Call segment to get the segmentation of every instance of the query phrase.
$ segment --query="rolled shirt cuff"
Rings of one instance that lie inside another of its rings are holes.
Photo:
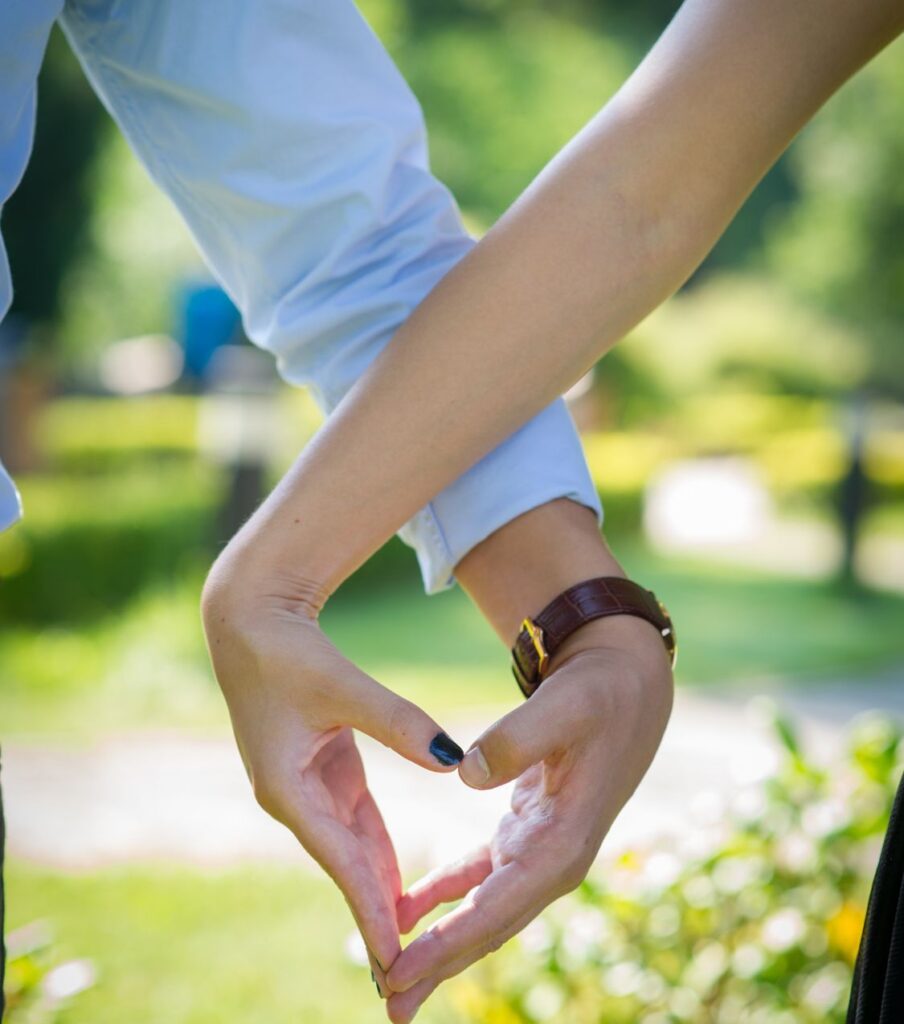
[[[589,470],[573,420],[563,400],[559,399],[538,414],[473,466],[426,505],[398,531],[399,537],[416,551],[425,591],[429,595],[451,588],[455,583],[454,566],[477,544],[519,515],[555,499],[566,497],[593,510],[601,527],[603,520],[603,509]]]

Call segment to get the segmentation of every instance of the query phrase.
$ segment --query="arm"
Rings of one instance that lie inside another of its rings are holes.
[[[656,630],[644,621],[623,616],[589,623],[573,634],[553,659],[551,674],[529,701],[521,702],[514,681],[510,681],[517,707],[479,737],[459,771],[468,783],[484,790],[517,778],[511,812],[504,817],[493,840],[463,861],[438,869],[407,891],[398,904],[399,929],[406,932],[439,904],[469,897],[401,952],[388,974],[390,1020],[406,1024],[437,985],[495,949],[550,903],[583,879],[617,813],[642,779],[662,736],[671,706],[672,682],[666,651]],[[456,576],[493,625],[506,647],[510,647],[523,616],[535,613],[564,588],[594,575],[625,575],[603,541],[593,514],[569,500],[552,501],[519,517],[475,547],[456,567]],[[475,749],[479,748],[489,776],[479,772]]]
[[[488,236],[441,281],[343,400],[319,435],[218,560],[205,587],[204,614],[211,651],[252,776],[263,780],[261,800],[288,819],[315,855],[324,838],[312,825],[297,771],[298,749],[318,760],[314,738],[328,736],[340,721],[375,731],[420,764],[433,727],[401,704],[378,729],[357,698],[375,715],[377,689],[331,648],[316,626],[316,613],[331,591],[425,502],[572,382],[628,329],[679,286],[709,249],[748,193],[801,126],[852,73],[900,32],[904,13],[894,0],[690,0],[624,88],[546,170]],[[576,634],[582,645],[599,638],[600,648],[576,648],[533,699],[513,713],[519,720],[567,689],[611,696],[605,678],[645,678],[663,670],[644,660],[656,647],[647,641],[640,659],[590,625]],[[423,998],[422,989],[461,966],[415,958],[414,947],[389,980],[404,1000],[398,1019]],[[462,950],[462,964],[518,926],[497,917],[497,927],[455,933],[445,948]],[[623,778],[594,817],[600,838],[633,784]],[[366,896],[367,873],[342,885],[356,906],[382,917],[381,904]],[[385,965],[398,947],[393,932],[364,924]],[[318,678],[346,696],[347,710],[317,708]],[[550,741],[560,745],[573,720],[567,700]],[[519,890],[519,902],[545,899],[541,888]],[[647,723],[635,719],[614,738],[630,736]],[[512,612],[491,613],[507,633]],[[583,734],[575,749],[593,745],[593,734]],[[266,625],[246,612],[271,612]],[[550,752],[533,747],[529,754],[542,761]],[[501,601],[491,588],[481,602]]]
[[[294,565],[300,592],[313,581],[330,592],[418,507],[576,379],[625,332],[679,286],[709,250],[744,199],[802,125],[851,74],[897,35],[904,24],[904,8],[895,0],[689,0],[622,90],[549,166],[484,239],[440,282],[339,406],[328,424],[234,542],[233,552],[251,551],[257,567]]]

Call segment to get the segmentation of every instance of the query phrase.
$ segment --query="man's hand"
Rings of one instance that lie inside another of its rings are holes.
[[[668,720],[672,701],[672,674],[663,640],[651,624],[625,615],[588,622],[566,639],[551,660],[549,674],[534,695],[491,727],[475,742],[459,769],[464,782],[483,790],[517,779],[510,812],[503,818],[491,842],[457,864],[441,868],[416,884],[400,900],[397,908],[399,927],[405,933],[439,904],[467,897],[462,904],[409,945],[393,963],[386,980],[393,991],[386,1008],[393,1023],[407,1022],[441,981],[458,973],[513,936],[554,899],[575,887],[587,872],[609,827],[649,766]],[[506,647],[510,647],[525,615],[537,614],[557,593],[582,580],[601,575],[626,575],[603,541],[592,511],[564,497],[541,505],[510,521],[479,544],[456,566],[456,577],[490,621]],[[521,700],[514,680],[509,680],[513,698]]]
[[[384,972],[400,952],[396,908],[402,888],[394,850],[366,781],[351,729],[365,732],[421,767],[436,771],[452,771],[462,752],[419,707],[389,691],[342,656],[321,631],[316,618],[327,596],[320,588],[288,575],[262,574],[233,557],[227,550],[210,573],[202,602],[203,621],[213,668],[228,705],[239,749],[259,804],[289,829],[339,886],[363,935],[380,988],[386,992]]]
[[[459,771],[467,783],[483,790],[517,779],[509,813],[504,816],[491,843],[460,863],[439,869],[409,890],[397,905],[400,930],[405,933],[440,903],[467,897],[462,904],[417,938],[393,963],[386,980],[393,991],[386,1008],[393,1024],[407,1024],[437,985],[501,946],[554,900],[575,888],[587,873],[612,822],[645,773],[659,743],[671,709],[671,672],[662,640],[647,622],[619,620],[590,623],[573,634],[574,644],[532,697],[483,734],[468,754]]]

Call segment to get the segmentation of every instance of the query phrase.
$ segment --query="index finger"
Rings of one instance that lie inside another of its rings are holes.
[[[366,944],[384,970],[394,961],[401,949],[395,909],[395,895],[388,890],[386,880],[379,873],[369,852],[355,840],[345,827],[327,815],[318,815],[314,820],[289,821],[288,825],[304,847],[333,880],[342,893]]]
[[[443,917],[401,952],[387,975],[387,982],[394,992],[405,992],[420,981],[433,975],[442,975],[445,970],[464,958],[471,962],[496,949],[524,923],[543,909],[555,897],[544,876],[533,873],[514,860],[493,872],[463,904]]]

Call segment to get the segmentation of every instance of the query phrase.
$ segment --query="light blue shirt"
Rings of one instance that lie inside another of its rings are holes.
[[[32,143],[36,79],[52,22],[58,17],[93,86],[152,177],[176,204],[214,275],[236,303],[251,341],[274,354],[280,375],[291,384],[310,387],[320,407],[328,414],[422,299],[476,242],[464,228],[452,194],[430,173],[422,111],[404,79],[350,0],[1,0],[0,5],[0,204],[9,197],[24,171]],[[428,594],[453,585],[453,567],[473,546],[518,514],[565,495],[603,514],[570,414],[558,399],[434,498],[398,532],[415,550]],[[7,474],[0,473],[0,529],[20,515],[18,499]],[[0,318],[11,300],[10,273],[0,244]]]

